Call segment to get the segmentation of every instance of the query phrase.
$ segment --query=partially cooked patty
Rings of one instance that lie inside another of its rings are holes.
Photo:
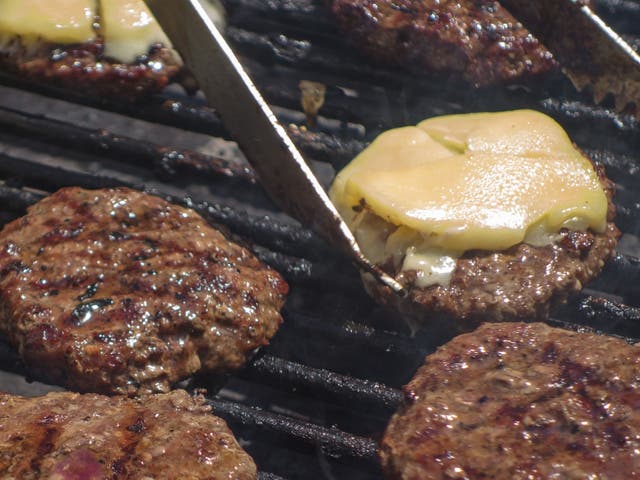
[[[19,350],[20,355],[36,375],[75,390],[124,394],[167,391],[172,384],[196,372],[225,372],[240,368],[256,348],[268,343],[282,321],[279,311],[289,287],[277,273],[264,265],[247,250],[229,241],[194,212],[140,192],[124,188],[89,191],[78,188],[65,188],[29,208],[27,215],[6,225],[0,234],[0,329]]]
[[[123,397],[107,397],[93,394],[53,393],[37,398],[25,398],[0,393],[0,477],[6,479],[94,480],[111,479],[133,479],[250,480],[256,478],[256,466],[247,453],[243,451],[223,420],[213,416],[202,397],[192,398],[184,391],[175,391],[168,394],[149,396],[133,400]]]
[[[517,81],[547,72],[556,66],[552,55],[508,12],[495,0],[329,0],[334,15],[345,33],[358,48],[379,62],[406,67],[415,71],[453,75],[479,86]]]
[[[0,45],[0,68],[10,71],[34,82],[78,90],[96,96],[116,96],[122,99],[132,100],[162,89],[180,74],[184,73],[181,61],[172,50],[160,44],[150,45],[147,53],[130,63],[121,62],[103,55],[103,42],[99,39],[83,44],[57,46],[43,43],[38,49],[28,48],[21,45],[18,39],[13,39],[11,43]]]
[[[409,291],[408,298],[400,298],[389,289],[370,279],[365,278],[365,285],[373,297],[383,304],[391,306],[403,312],[409,321],[416,326],[441,320],[451,321],[457,330],[465,331],[476,327],[482,321],[540,320],[547,318],[551,309],[566,300],[570,294],[580,291],[584,285],[600,273],[605,263],[614,253],[620,232],[614,224],[615,208],[612,201],[615,186],[605,175],[604,170],[598,166],[597,172],[608,201],[607,224],[604,232],[596,233],[589,230],[581,232],[564,229],[560,232],[560,239],[550,245],[538,246],[521,243],[506,250],[493,252],[476,250],[468,251],[458,259],[449,284],[424,287],[414,286],[415,272],[410,271],[400,272],[387,268]]]
[[[640,477],[640,349],[617,339],[551,328],[543,324],[485,324],[473,333],[459,336],[429,356],[405,389],[406,401],[390,422],[381,444],[381,458],[388,478],[405,480],[462,479],[522,480],[529,479],[630,479]]]

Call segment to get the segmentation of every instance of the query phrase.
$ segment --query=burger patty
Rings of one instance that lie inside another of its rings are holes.
[[[37,398],[29,398],[0,394],[0,476],[5,479],[97,480],[108,479],[168,479],[247,480],[257,478],[256,467],[250,456],[241,448],[223,420],[213,416],[202,397],[192,398],[184,391],[175,391],[168,394],[148,396],[133,400],[125,397],[109,397],[91,394],[53,393]]]
[[[139,57],[134,63],[124,63],[102,56],[103,46],[101,39],[84,44],[67,46],[43,45],[36,49],[26,49],[20,43],[19,39],[14,38],[11,42],[0,46],[0,68],[14,73],[34,82],[69,88],[77,89],[95,96],[118,96],[124,99],[133,100],[139,97],[162,89],[178,76],[183,75],[187,83],[191,81],[184,73],[182,63],[173,51],[159,44],[150,46],[148,53]]]
[[[18,350],[25,363],[36,376],[76,390],[129,395],[168,391],[172,384],[197,372],[225,372],[240,368],[257,348],[268,343],[282,321],[280,313],[288,287],[277,273],[264,265],[247,250],[229,241],[194,212],[150,195],[124,188],[89,191],[78,188],[64,188],[30,207],[26,215],[6,225],[0,233],[0,330]]]
[[[540,320],[547,318],[551,309],[566,300],[570,294],[580,291],[584,285],[600,273],[605,263],[614,253],[620,232],[614,224],[615,208],[612,201],[615,186],[605,175],[603,168],[597,167],[597,173],[608,200],[607,225],[603,233],[571,231],[564,229],[560,232],[560,239],[551,245],[537,246],[521,243],[503,251],[492,252],[475,250],[466,252],[458,259],[449,284],[424,287],[413,286],[415,271],[399,272],[384,268],[409,290],[408,298],[400,298],[389,289],[370,279],[365,280],[365,285],[372,296],[382,303],[393,307],[404,313],[409,321],[418,325],[443,319],[452,320],[458,330],[471,330],[484,321]]]
[[[384,469],[390,479],[416,480],[439,479],[487,479],[502,480],[547,479],[631,479],[640,477],[640,349],[621,340],[591,334],[570,332],[540,324],[505,323],[484,325],[474,332],[459,336],[430,355],[405,389],[406,402],[392,418],[383,439],[380,453]]]
[[[478,86],[511,82],[548,72],[556,66],[551,54],[508,12],[495,0],[328,0],[337,22],[344,32],[360,50],[377,61],[390,65],[406,67],[415,71],[453,75]]]

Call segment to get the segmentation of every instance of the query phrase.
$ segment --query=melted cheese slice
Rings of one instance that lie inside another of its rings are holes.
[[[95,6],[95,0],[0,0],[0,34],[4,37],[20,36],[23,42],[27,44],[38,41],[42,41],[60,44],[84,43],[94,39],[96,35],[93,29]]]
[[[331,197],[348,220],[355,218],[351,208],[364,203],[370,211],[392,225],[406,227],[421,235],[420,247],[461,252],[474,249],[501,250],[526,240],[529,233],[539,239],[541,231],[551,236],[562,228],[580,226],[600,232],[606,227],[607,199],[591,163],[576,149],[562,128],[550,118],[538,112],[523,110],[511,112],[445,116],[427,120],[414,127],[407,127],[389,131],[380,136],[338,175],[331,190]]]
[[[158,43],[168,46],[172,45],[166,35],[148,9],[142,0],[101,0],[101,25],[100,32],[105,42],[105,55],[127,63],[133,62],[138,57],[147,53],[151,45]]]
[[[97,37],[94,27],[94,21],[105,43],[105,55],[124,63],[130,63],[136,60],[139,56],[147,54],[151,45],[159,43],[171,48],[171,43],[142,0],[0,0],[0,44],[17,36],[21,38],[22,44],[28,47],[43,41],[49,43],[64,45],[89,42]],[[203,3],[203,7],[218,26],[224,29],[225,21],[224,9],[218,0],[208,0]],[[100,11],[100,19],[96,16]]]

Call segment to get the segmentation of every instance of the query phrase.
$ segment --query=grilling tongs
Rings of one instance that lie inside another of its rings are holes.
[[[199,0],[144,0],[195,76],[208,101],[216,110],[228,131],[240,147],[259,175],[261,183],[269,195],[284,211],[311,228],[331,244],[350,256],[358,266],[400,295],[404,295],[404,289],[399,283],[367,259],[363,254],[354,237],[297,149],[245,71],[222,35],[206,13]]]

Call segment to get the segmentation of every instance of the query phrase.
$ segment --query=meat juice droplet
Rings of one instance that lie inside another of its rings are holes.
[[[105,477],[104,466],[98,460],[93,453],[88,450],[84,449],[73,452],[67,457],[57,463],[54,468],[52,477],[61,480],[98,480]]]
[[[98,299],[78,304],[72,312],[71,316],[74,324],[79,326],[91,321],[93,317],[93,313],[100,309],[113,304],[113,300],[109,298],[105,299]]]

